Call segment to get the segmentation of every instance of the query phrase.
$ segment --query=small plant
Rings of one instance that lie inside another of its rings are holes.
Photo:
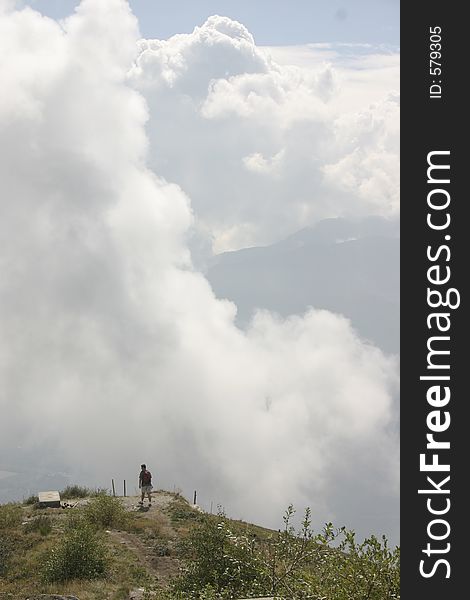
[[[8,503],[9,504],[0,505],[0,530],[13,528],[20,524],[22,520],[22,512],[20,507],[16,504]]]
[[[126,526],[130,515],[126,511],[122,503],[121,499],[112,496],[100,494],[91,500],[84,510],[85,517],[89,523],[99,528],[108,528],[112,527],[117,528]]]
[[[151,586],[150,588],[146,588],[143,595],[143,600],[188,600],[187,596],[182,593],[166,588],[162,588],[155,586]]]
[[[24,531],[28,533],[37,532],[44,536],[48,535],[52,530],[52,522],[51,518],[47,515],[40,515],[35,517],[26,523],[24,527]]]
[[[7,533],[3,532],[0,532],[0,578],[6,574],[8,565],[8,561],[12,552],[12,541]]]
[[[187,501],[182,498],[183,497],[177,496],[170,506],[168,510],[171,519],[173,523],[177,524],[189,521],[197,521],[202,522],[203,519],[201,513],[196,510],[189,505]]]
[[[265,578],[259,558],[251,541],[247,538],[235,536],[231,530],[223,512],[220,508],[217,516],[207,515],[202,515],[203,520],[199,526],[190,531],[188,538],[183,542],[180,549],[182,554],[187,560],[182,570],[181,575],[174,583],[174,591],[188,598],[215,598],[215,593],[227,593],[227,597],[238,598],[250,594],[264,591],[262,583]]]
[[[44,581],[48,583],[62,582],[74,579],[93,579],[104,577],[106,573],[107,560],[105,547],[96,530],[89,526],[84,526],[79,529],[69,529],[58,546],[52,549],[45,558],[41,575]]]
[[[26,505],[34,505],[39,503],[39,497],[36,495],[31,495],[23,501],[23,504]]]
[[[373,535],[360,543],[356,541],[354,532],[343,527],[334,532],[330,523],[325,528],[325,540],[336,538],[338,543],[334,552],[329,552],[327,560],[317,566],[317,583],[334,597],[339,599],[352,597],[370,600],[395,600],[400,598],[400,552],[398,547],[393,550],[389,548],[385,536],[380,540]]]
[[[159,542],[154,545],[153,551],[156,556],[170,556],[171,554],[171,550],[167,543]]]
[[[80,498],[93,497],[99,495],[106,494],[106,490],[99,489],[93,489],[75,484],[69,485],[60,492],[60,497],[67,499],[76,499]]]

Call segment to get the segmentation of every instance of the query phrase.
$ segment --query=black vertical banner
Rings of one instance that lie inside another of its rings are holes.
[[[470,368],[466,340],[465,321],[470,235],[465,218],[469,195],[462,184],[468,176],[468,151],[464,149],[470,106],[465,101],[465,87],[468,70],[465,48],[465,20],[454,3],[431,1],[419,5],[402,3],[401,26],[401,224],[402,236],[401,259],[401,312],[402,316],[401,345],[401,501],[402,599],[407,600],[421,598],[441,600],[462,597],[468,575],[466,551],[469,526],[465,515],[469,502],[464,487],[468,469],[465,464],[467,454],[466,439],[470,439],[466,416],[469,399],[464,387],[464,375]]]

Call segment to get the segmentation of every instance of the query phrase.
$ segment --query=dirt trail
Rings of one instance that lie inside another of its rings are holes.
[[[139,562],[146,570],[157,581],[159,585],[166,585],[175,574],[178,568],[178,562],[174,557],[168,556],[156,556],[152,545],[147,544],[136,534],[130,532],[120,531],[110,531],[109,535],[115,542],[124,546],[138,558]]]
[[[129,496],[121,499],[125,507],[129,510],[142,512],[142,516],[152,517],[152,513],[155,509],[160,510],[169,507],[173,501],[174,497],[172,494],[162,491],[152,492],[152,506],[149,511],[145,510],[148,505],[148,499],[146,498],[144,502],[144,510],[140,506],[138,503],[140,500],[140,496]]]
[[[145,532],[139,533],[113,530],[108,533],[115,543],[120,544],[125,547],[137,557],[140,563],[152,577],[156,579],[159,585],[166,585],[178,570],[179,562],[174,556],[159,556],[156,548],[155,539],[146,539]],[[177,536],[169,518],[164,511],[173,501],[173,496],[165,492],[154,492],[152,496],[152,505],[149,509],[147,499],[143,507],[139,505],[140,497],[134,496],[122,498],[123,503],[127,510],[136,513],[142,518],[149,520],[149,526],[154,522],[158,522],[163,536],[170,544]]]

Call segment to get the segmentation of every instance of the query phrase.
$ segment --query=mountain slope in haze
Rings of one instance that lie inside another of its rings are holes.
[[[371,217],[360,221],[341,219],[327,219],[310,228],[303,229],[284,240],[266,247],[254,247],[218,255],[206,274],[217,296],[234,301],[238,308],[237,324],[244,328],[257,308],[268,309],[284,316],[303,313],[311,306],[342,314],[351,320],[352,324],[362,337],[369,340],[386,352],[399,353],[399,237],[398,222],[376,217]]]

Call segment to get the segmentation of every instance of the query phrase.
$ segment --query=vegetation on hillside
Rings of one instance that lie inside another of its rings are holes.
[[[399,548],[389,549],[386,538],[378,539],[373,536],[361,542],[357,541],[354,532],[327,524],[320,533],[313,532],[310,511],[306,509],[300,529],[296,530],[292,524],[295,512],[292,505],[286,510],[282,529],[275,531],[229,519],[221,509],[216,516],[196,511],[181,495],[161,492],[159,506],[143,512],[134,501],[118,499],[102,493],[86,500],[84,505],[71,509],[38,509],[29,504],[9,504],[0,506],[0,598],[23,599],[33,593],[72,593],[82,600],[102,599],[123,600],[129,597],[130,590],[144,587],[147,600],[226,600],[240,598],[270,596],[287,600],[399,600]]]
[[[102,495],[107,495],[107,491],[103,489],[99,488],[89,488],[85,486],[82,486],[75,484],[71,485],[67,485],[64,489],[60,491],[60,497],[66,499],[74,499],[92,497]]]
[[[290,505],[284,516],[284,528],[261,538],[249,531],[241,534],[239,526],[232,524],[222,511],[215,517],[206,514],[201,523],[191,531],[181,545],[181,551],[186,560],[180,574],[173,582],[170,590],[162,598],[207,599],[271,596],[290,599],[373,600],[393,600],[399,598],[399,549],[389,550],[386,539],[378,540],[374,535],[360,543],[355,540],[355,533],[344,528],[336,529],[329,523],[321,533],[315,535],[311,528],[311,515],[307,508],[300,531],[296,531],[291,524],[295,509]]]

